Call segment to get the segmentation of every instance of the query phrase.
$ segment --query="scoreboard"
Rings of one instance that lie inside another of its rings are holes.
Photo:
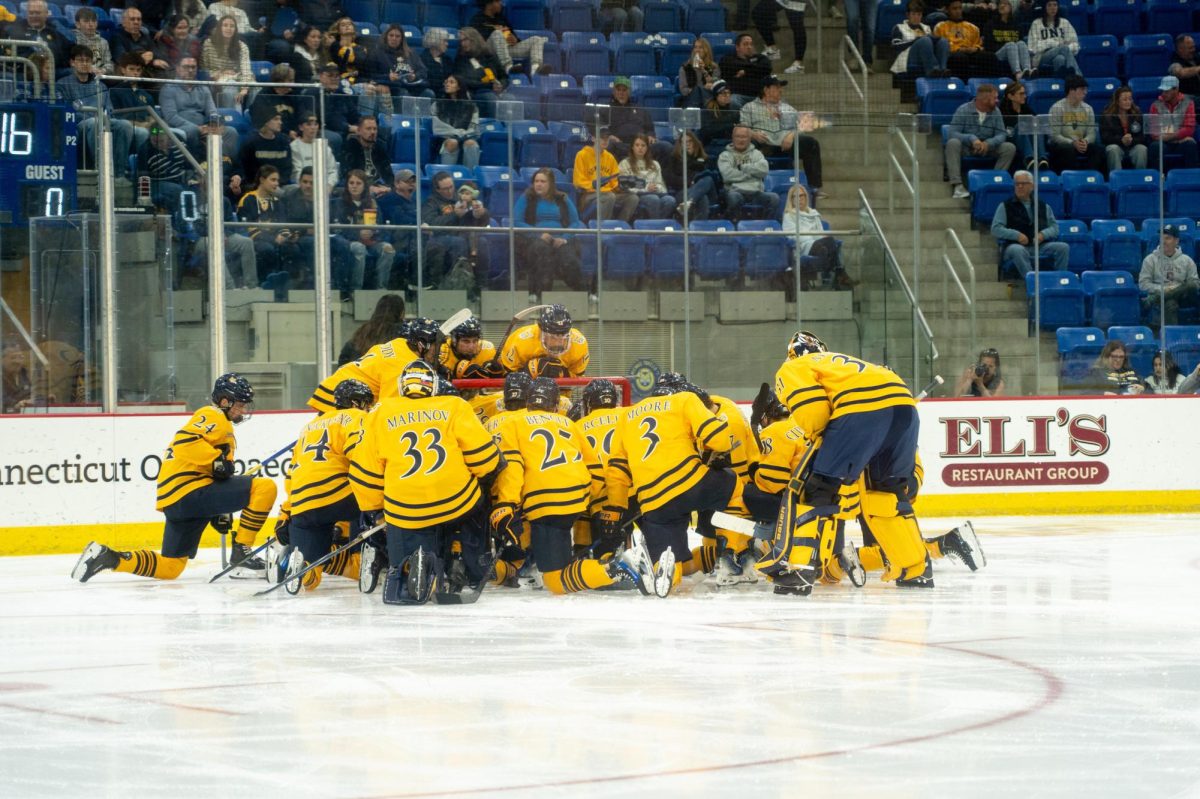
[[[76,210],[77,154],[81,144],[77,128],[78,116],[74,109],[62,104],[35,102],[0,103],[0,225],[24,225],[32,217],[61,216]]]

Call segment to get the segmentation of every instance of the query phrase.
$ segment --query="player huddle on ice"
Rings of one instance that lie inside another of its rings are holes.
[[[319,414],[303,426],[294,445],[276,534],[256,552],[251,550],[277,499],[273,481],[252,474],[234,475],[235,425],[249,418],[254,391],[246,379],[231,373],[217,379],[211,401],[176,432],[164,457],[156,505],[166,518],[161,551],[120,551],[89,543],[71,575],[82,583],[105,569],[170,580],[181,574],[208,525],[233,534],[231,577],[261,577],[293,594],[316,589],[326,574],[358,580],[360,591],[371,593],[381,584],[385,604],[474,603],[487,585],[542,587],[551,593],[630,589],[665,598],[688,574],[713,573],[720,587],[769,580],[776,594],[808,595],[816,584],[865,583],[867,572],[902,587],[933,587],[932,560],[951,554],[974,571],[986,561],[969,522],[929,541],[922,538],[911,504],[921,486],[916,399],[900,378],[885,367],[829,351],[817,337],[803,330],[792,337],[773,386],[763,383],[748,423],[735,402],[705,392],[678,373],[662,374],[649,397],[625,408],[612,381],[592,380],[575,403],[562,394],[554,378],[583,376],[589,348],[563,306],[542,306],[537,322],[508,332],[498,349],[482,339],[479,321],[462,312],[440,327],[430,319],[408,320],[401,334],[342,367],[317,387],[309,403]],[[459,392],[452,379],[504,376],[500,392]],[[857,518],[864,542],[856,548],[845,534],[845,522]],[[704,545],[691,550],[687,534],[694,525]]]

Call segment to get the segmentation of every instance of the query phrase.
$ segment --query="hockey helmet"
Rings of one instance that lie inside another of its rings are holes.
[[[712,404],[711,398],[707,391],[691,382],[687,382],[681,387],[680,391],[694,393],[701,401],[705,408],[710,408]]]
[[[554,411],[558,409],[559,389],[557,385],[551,378],[540,377],[533,380],[526,394],[526,407],[531,410]]]
[[[437,396],[451,396],[462,397],[462,394],[456,386],[448,379],[439,379]]]
[[[573,421],[578,421],[584,417],[584,407],[582,402],[573,402],[568,409],[566,414],[567,418]]]
[[[436,322],[431,319],[422,317],[411,319],[406,340],[413,352],[418,355],[428,355],[430,348],[436,344],[440,335],[440,330]]]
[[[670,389],[667,393],[672,393],[680,389],[688,383],[687,378],[679,372],[668,371],[661,374],[656,381],[655,388],[665,388]]]
[[[525,407],[525,397],[533,378],[526,372],[511,372],[505,377],[503,391],[503,401],[506,410],[518,410]]]
[[[478,338],[482,336],[482,328],[480,320],[473,316],[451,330],[451,338],[455,340],[462,338]]]
[[[600,408],[616,408],[619,404],[620,396],[616,387],[612,381],[603,378],[599,378],[588,383],[583,390],[581,400],[584,416]]]
[[[335,406],[339,409],[355,408],[367,410],[374,404],[375,399],[371,390],[367,384],[357,379],[346,379],[339,382],[334,389]]]
[[[539,317],[540,340],[542,345],[551,356],[560,356],[566,352],[570,344],[570,334],[573,322],[571,317],[564,305],[556,304],[543,309]]]
[[[431,397],[437,395],[438,391],[439,379],[434,368],[421,359],[408,363],[402,372],[400,379],[400,388],[402,396],[413,398]]]
[[[235,373],[226,373],[216,379],[211,396],[212,402],[221,409],[229,420],[235,424],[239,424],[249,419],[253,413],[251,408],[254,398],[254,390],[247,379]],[[237,414],[231,415],[230,411],[235,403],[240,403],[244,406]],[[223,399],[228,401],[228,407],[222,407]]]
[[[801,330],[794,334],[788,344],[788,360],[795,358],[811,353],[826,352],[827,350],[825,344],[811,332]]]

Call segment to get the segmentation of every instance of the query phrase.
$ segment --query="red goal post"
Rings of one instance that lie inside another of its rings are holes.
[[[504,383],[504,379],[454,379],[452,385],[461,390],[502,390]],[[632,390],[630,378],[623,376],[608,376],[602,378],[609,380],[615,384],[621,393],[622,405],[627,406],[632,405]],[[581,376],[583,377],[554,378],[554,382],[561,387],[573,387],[584,386],[601,377]]]

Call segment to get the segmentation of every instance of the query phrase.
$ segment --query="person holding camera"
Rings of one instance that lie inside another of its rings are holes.
[[[975,364],[966,368],[956,384],[954,391],[955,397],[996,397],[1005,395],[1005,382],[1001,374],[999,352],[992,347],[981,351]]]
[[[651,219],[670,219],[676,206],[675,197],[668,192],[659,163],[649,155],[649,139],[641,134],[636,134],[630,145],[630,154],[619,163],[619,185],[638,197],[637,213],[640,218]]]

